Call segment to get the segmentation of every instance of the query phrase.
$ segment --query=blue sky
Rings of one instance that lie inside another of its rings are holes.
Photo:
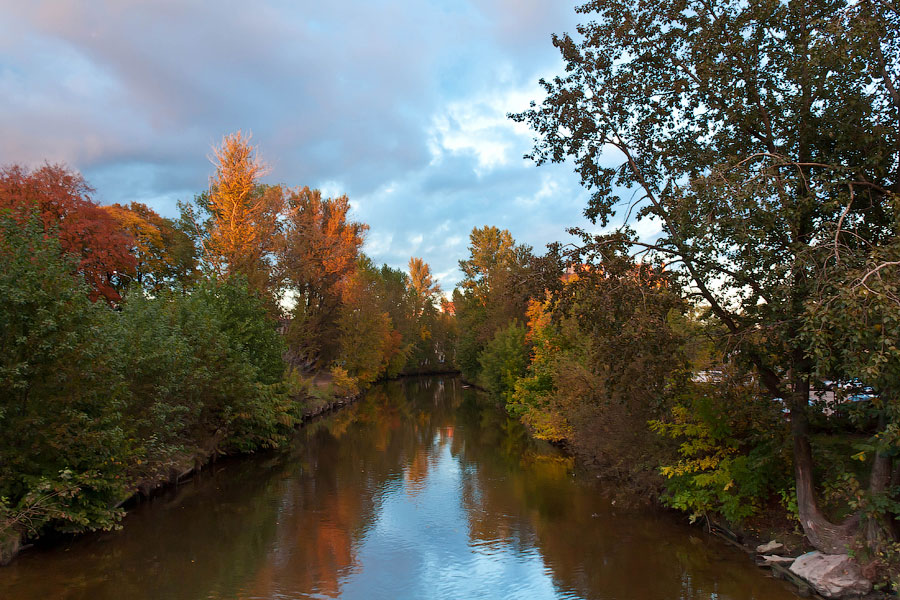
[[[356,217],[371,226],[364,250],[377,261],[404,268],[410,256],[422,256],[449,290],[461,279],[456,262],[466,256],[471,228],[488,224],[509,229],[515,238],[541,251],[547,242],[566,239],[565,226],[588,225],[582,214],[587,197],[570,165],[537,166],[521,157],[531,146],[531,132],[505,117],[542,97],[537,79],[561,73],[562,64],[550,34],[575,31],[575,3],[556,0],[416,0],[337,2],[47,1],[0,0],[0,164],[62,162],[85,173],[101,203],[141,201],[169,217],[176,214],[176,201],[189,199],[209,185],[211,147],[230,131],[249,131],[271,169],[265,182],[318,187],[329,195],[348,194]]]

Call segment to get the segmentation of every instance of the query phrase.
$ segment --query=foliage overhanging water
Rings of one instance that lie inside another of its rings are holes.
[[[301,429],[291,451],[221,464],[184,485],[135,509],[125,520],[123,531],[84,536],[63,544],[27,552],[0,573],[0,599],[115,599],[388,598],[545,598],[777,600],[795,597],[788,585],[768,578],[743,554],[651,510],[626,510],[613,506],[594,482],[580,480],[569,457],[529,437],[521,425],[474,391],[463,389],[458,379],[434,377],[386,383],[370,391],[364,401]]]

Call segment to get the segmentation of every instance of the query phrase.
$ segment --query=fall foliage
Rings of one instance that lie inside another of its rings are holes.
[[[220,145],[214,149],[214,163],[216,171],[210,182],[207,209],[211,216],[208,234],[203,243],[203,255],[217,274],[224,276],[241,274],[261,293],[270,293],[270,257],[279,225],[278,218],[283,205],[281,187],[260,185],[259,179],[269,171],[259,158],[255,147],[250,145],[250,136],[244,136],[240,131],[224,137]]]
[[[122,277],[134,269],[136,262],[130,252],[134,239],[108,212],[91,200],[90,195],[93,191],[80,174],[71,171],[61,165],[45,165],[33,171],[17,165],[0,169],[0,210],[7,209],[21,222],[25,223],[32,213],[38,214],[47,234],[58,238],[61,252],[78,256],[77,272],[83,276],[91,287],[90,296],[93,301],[101,297],[111,304],[122,300],[116,286]]]
[[[357,268],[357,262],[367,225],[350,220],[348,216],[350,206],[348,197],[323,198],[320,191],[305,187],[291,191],[286,203],[283,231],[277,242],[278,272],[282,287],[287,290],[295,304],[289,337],[291,348],[299,362],[309,366],[326,364],[334,359],[338,350],[338,333],[337,316],[344,287]]]
[[[101,207],[116,220],[124,231],[130,234],[134,242],[131,252],[135,259],[134,270],[127,274],[139,285],[154,291],[177,285],[182,287],[187,286],[196,273],[197,262],[195,249],[189,236],[178,228],[174,221],[162,217],[144,204],[133,202],[128,207],[117,204]]]

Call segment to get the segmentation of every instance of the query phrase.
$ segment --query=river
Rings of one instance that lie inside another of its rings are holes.
[[[741,552],[657,510],[618,508],[557,449],[530,438],[522,427],[485,398],[451,377],[427,377],[381,384],[358,403],[303,427],[289,451],[221,462],[181,486],[139,506],[128,514],[120,531],[86,535],[27,551],[0,572],[0,598],[7,600],[100,600],[107,599],[150,600],[350,598],[370,599],[469,598],[594,598],[608,600],[778,600],[796,597],[788,584],[769,578]]]

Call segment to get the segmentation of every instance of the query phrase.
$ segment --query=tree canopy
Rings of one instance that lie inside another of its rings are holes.
[[[725,344],[753,366],[771,396],[790,401],[800,519],[811,542],[832,551],[845,548],[852,523],[837,528],[820,513],[814,493],[806,414],[814,362],[802,336],[807,305],[835,274],[832,269],[838,262],[864,264],[873,248],[897,233],[890,202],[900,189],[900,104],[897,44],[900,22],[896,8],[887,2],[802,1],[780,2],[656,2],[595,0],[577,8],[590,20],[578,27],[578,37],[563,35],[552,38],[566,63],[566,74],[541,82],[547,94],[542,103],[512,117],[531,126],[537,134],[532,158],[538,162],[571,160],[592,195],[585,212],[590,219],[605,226],[615,214],[656,221],[662,234],[652,241],[637,239],[627,226],[600,237],[581,232],[585,252],[608,257],[618,252],[648,253],[667,263],[728,331]]]

